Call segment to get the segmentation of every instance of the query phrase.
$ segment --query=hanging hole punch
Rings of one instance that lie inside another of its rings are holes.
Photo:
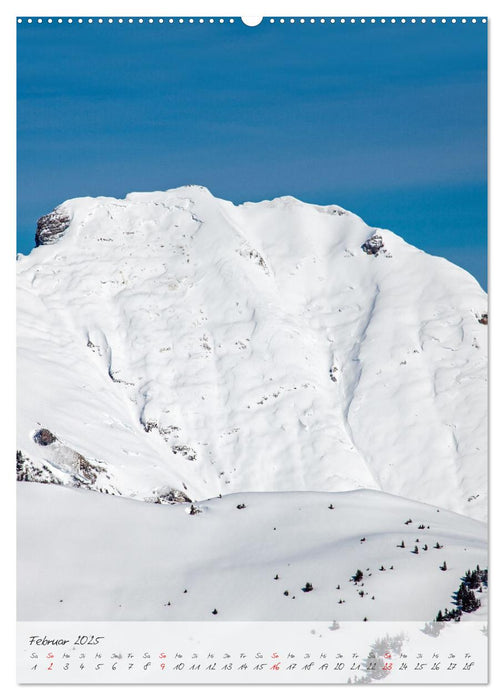
[[[252,17],[246,16],[248,17],[241,17],[242,22],[246,25],[250,27],[255,27],[259,25],[262,21],[263,17]]]

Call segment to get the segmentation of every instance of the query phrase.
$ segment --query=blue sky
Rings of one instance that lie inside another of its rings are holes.
[[[26,253],[33,247],[36,219],[67,198],[88,195],[124,196],[129,191],[166,189],[186,184],[204,184],[216,195],[238,203],[289,194],[319,204],[336,203],[358,214],[371,225],[389,228],[413,244],[465,267],[486,287],[486,78],[486,24],[303,24],[263,24],[251,29],[237,20],[232,24],[67,24],[18,24],[18,251]]]

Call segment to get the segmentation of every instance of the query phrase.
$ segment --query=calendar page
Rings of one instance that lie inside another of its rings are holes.
[[[487,385],[488,337],[486,179],[487,18],[479,16],[58,16],[17,16],[17,566],[17,679],[20,684],[485,684],[488,676]]]

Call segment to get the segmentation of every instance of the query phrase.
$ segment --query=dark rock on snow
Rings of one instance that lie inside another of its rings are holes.
[[[379,251],[384,248],[383,238],[377,233],[375,233],[368,239],[364,243],[361,247],[362,250],[369,255],[378,256]]]
[[[35,236],[35,242],[37,247],[41,245],[53,244],[61,238],[70,223],[70,218],[58,208],[49,213],[39,218],[37,222],[37,228]]]

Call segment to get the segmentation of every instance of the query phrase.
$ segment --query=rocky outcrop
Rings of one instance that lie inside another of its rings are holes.
[[[196,460],[197,455],[194,449],[189,446],[185,445],[172,445],[172,454],[179,454],[183,456],[186,460],[192,461]]]
[[[33,439],[36,443],[42,446],[47,446],[57,441],[56,436],[52,433],[48,429],[42,428],[34,434]]]
[[[74,477],[81,480],[88,484],[95,484],[98,474],[106,471],[106,469],[95,464],[91,464],[88,460],[79,453],[75,452],[75,455],[77,463],[77,473]]]
[[[187,503],[192,503],[191,499],[182,491],[175,489],[171,489],[165,492],[159,492],[151,498],[145,498],[144,501],[159,504]]]
[[[384,249],[384,245],[382,237],[378,233],[374,233],[371,237],[367,239],[361,247],[361,248],[366,254],[371,255],[378,256],[380,250]]]
[[[237,251],[243,258],[249,259],[259,266],[268,276],[270,273],[268,267],[262,255],[256,250],[245,245]]]
[[[70,217],[65,214],[61,209],[54,209],[52,212],[39,218],[37,222],[37,228],[35,236],[35,240],[36,246],[52,244],[58,241],[63,235],[70,223]]]

